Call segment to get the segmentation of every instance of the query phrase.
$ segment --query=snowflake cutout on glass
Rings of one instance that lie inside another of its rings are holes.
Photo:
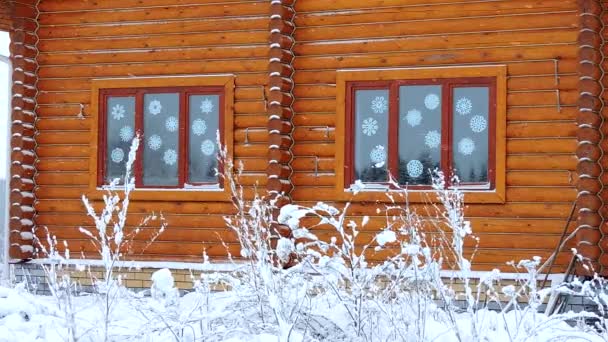
[[[384,146],[380,145],[375,146],[370,153],[370,157],[371,161],[375,164],[375,167],[379,167],[378,168],[383,166],[386,160],[387,154]]]
[[[471,100],[465,97],[462,97],[457,100],[455,108],[456,112],[460,114],[461,115],[467,115],[471,113],[472,109],[472,104]]]
[[[157,115],[161,113],[162,109],[162,105],[160,101],[156,100],[152,100],[149,104],[148,111],[149,109],[150,114],[155,115]]]
[[[114,120],[120,120],[124,117],[126,112],[124,107],[125,106],[118,104],[112,107],[112,109],[111,114]]]
[[[120,129],[119,134],[119,135],[121,139],[123,142],[127,142],[131,141],[134,135],[134,132],[131,126],[124,126]]]
[[[171,149],[167,149],[164,153],[163,158],[164,163],[167,165],[174,165],[177,161],[177,154],[175,150]]]
[[[413,127],[417,126],[421,123],[422,117],[422,115],[420,111],[416,109],[412,109],[407,112],[405,119],[410,126]]]
[[[210,156],[214,153],[215,149],[215,144],[210,139],[206,139],[208,140],[203,141],[201,145],[201,151],[204,155],[209,156]]]
[[[372,118],[368,118],[363,121],[362,128],[363,133],[368,136],[371,136],[376,134],[378,129],[379,128],[378,123],[375,119]]]
[[[176,132],[179,126],[179,123],[176,117],[175,116],[171,116],[167,118],[165,122],[165,126],[166,130],[170,132]]]
[[[207,129],[207,126],[205,121],[201,119],[195,119],[192,125],[192,131],[195,135],[199,136],[204,135]]]
[[[371,109],[374,113],[378,114],[382,114],[386,112],[388,108],[388,103],[385,97],[383,96],[376,96],[372,101],[371,105]]]
[[[441,135],[437,130],[433,130],[426,133],[425,138],[425,143],[428,147],[432,149],[437,148],[440,146],[441,142]]]
[[[202,112],[202,113],[207,114],[211,113],[214,107],[213,103],[212,102],[209,98],[205,98],[201,103],[200,108]]]
[[[123,161],[124,157],[124,151],[120,148],[116,148],[112,150],[111,155],[111,160],[115,163],[119,163]]]
[[[162,145],[162,138],[158,135],[152,135],[148,140],[148,145],[150,149],[155,151],[159,150]]]
[[[478,115],[476,115],[471,118],[470,123],[470,127],[473,132],[478,133],[483,132],[487,127],[487,121],[484,116]]]
[[[440,99],[438,95],[437,95],[433,93],[426,95],[424,101],[425,107],[430,110],[434,110],[439,107],[440,103]]]
[[[475,144],[473,140],[469,138],[464,138],[459,141],[458,146],[458,152],[462,154],[463,155],[471,155],[475,150]]]
[[[422,163],[418,160],[412,160],[408,162],[406,166],[408,174],[411,177],[416,178],[422,175],[424,168]]]

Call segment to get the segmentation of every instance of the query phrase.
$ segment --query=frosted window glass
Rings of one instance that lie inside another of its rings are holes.
[[[188,183],[217,183],[216,170],[218,166],[217,154],[218,152],[217,139],[217,135],[219,128],[219,114],[220,104],[218,95],[190,95],[189,100],[189,172]]]
[[[165,93],[163,94],[145,94],[143,112],[144,124],[143,159],[143,184],[146,186],[177,186],[179,183],[178,173],[179,167],[179,107],[179,93]]]
[[[123,178],[125,173],[125,166],[132,141],[135,135],[135,97],[108,97],[106,105],[106,149],[107,153],[105,166],[106,184],[116,178]]]
[[[355,94],[355,107],[354,134],[355,140],[354,153],[355,179],[365,182],[388,182],[388,123],[389,111],[388,107],[389,94],[388,90],[357,90]]]
[[[489,137],[489,118],[488,114],[489,110],[489,87],[464,87],[453,89],[453,166],[455,173],[459,178],[462,183],[484,183],[488,182],[488,177],[489,149],[488,145]]]
[[[400,97],[399,112],[399,183],[410,185],[431,185],[431,172],[435,169],[440,167],[441,157],[441,123],[442,119],[441,106],[442,93],[440,85],[426,85],[422,86],[402,86],[399,90]]]

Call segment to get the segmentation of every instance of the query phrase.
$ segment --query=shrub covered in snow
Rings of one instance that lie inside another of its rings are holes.
[[[227,158],[223,161],[225,186],[231,189],[237,214],[226,218],[226,222],[238,238],[241,248],[238,256],[228,255],[236,270],[222,273],[215,272],[192,275],[193,290],[181,297],[169,269],[160,269],[151,276],[150,297],[127,290],[114,269],[128,247],[130,237],[125,228],[132,182],[128,176],[124,179],[124,198],[112,191],[104,198],[105,208],[98,214],[84,198],[89,215],[95,219],[96,230],[83,232],[97,248],[105,269],[103,279],[96,279],[93,294],[80,295],[63,265],[69,260],[69,250],[60,255],[54,237],[40,243],[41,253],[56,261],[46,268],[53,297],[32,296],[21,284],[12,289],[0,288],[0,341],[308,341],[567,341],[608,341],[605,319],[592,313],[566,313],[540,314],[538,310],[547,297],[560,293],[584,295],[594,300],[603,314],[608,301],[606,281],[597,277],[589,281],[566,284],[555,289],[541,289],[536,286],[541,259],[534,257],[512,265],[523,272],[520,285],[501,286],[499,270],[490,271],[474,286],[471,281],[471,263],[464,250],[465,239],[474,239],[470,222],[465,219],[463,195],[457,188],[444,189],[442,173],[433,176],[438,203],[428,205],[422,216],[412,210],[407,201],[408,191],[393,184],[399,191],[391,193],[389,203],[377,207],[377,217],[384,217],[385,226],[370,238],[360,232],[371,222],[369,216],[356,221],[349,217],[349,203],[339,208],[323,203],[312,206],[284,205],[277,214],[274,199],[256,195],[248,200],[238,181],[240,173]],[[383,261],[371,263],[367,258],[376,252],[387,255]],[[331,232],[329,239],[321,239],[315,234],[320,229]],[[356,182],[352,192],[364,190],[364,184]],[[464,292],[455,290],[454,283],[463,284]],[[585,319],[595,319],[595,326],[585,325]],[[499,310],[488,310],[489,303],[495,303]],[[442,269],[455,270],[447,278]],[[136,142],[129,159],[135,156]],[[205,254],[203,263],[210,262]],[[431,224],[432,232],[424,228]]]

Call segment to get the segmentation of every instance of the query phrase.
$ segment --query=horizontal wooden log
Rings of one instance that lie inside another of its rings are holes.
[[[465,3],[457,1],[453,3],[437,0],[426,1],[414,0],[402,1],[392,0],[388,1],[374,0],[363,3],[353,3],[346,0],[338,0],[331,3],[314,4],[310,3],[296,3],[295,9],[299,15],[296,21],[298,26],[344,24],[359,22],[369,22],[382,20],[393,21],[399,21],[407,19],[448,18],[457,16],[456,13],[462,13],[463,17],[474,13],[478,15],[497,15],[505,13],[511,13],[544,12],[554,10],[568,10],[573,11],[577,9],[575,0],[555,1],[529,1],[515,4],[508,1],[502,1],[487,3],[479,3],[475,2]],[[327,12],[337,11],[330,16]]]
[[[559,47],[549,48],[545,46],[521,48],[517,47],[496,48],[489,51],[482,51],[475,49],[468,49],[438,52],[410,52],[388,53],[369,55],[357,55],[313,57],[299,57],[295,59],[294,66],[297,70],[358,68],[381,67],[392,67],[435,66],[439,64],[452,64],[500,62],[548,59],[576,59],[576,52],[575,45],[564,45]]]
[[[49,52],[59,51],[58,52],[120,49],[152,49],[185,46],[211,46],[218,45],[228,42],[241,45],[250,44],[263,44],[267,38],[267,34],[265,30],[261,31],[251,31],[225,32],[197,33],[181,34],[163,34],[162,39],[152,36],[134,36],[101,38],[88,38],[45,40],[41,40],[38,46],[40,51]]]
[[[195,33],[208,32],[212,31],[217,32],[219,26],[226,31],[255,30],[265,30],[268,25],[268,19],[265,17],[257,17],[253,16],[236,20],[233,18],[220,18],[188,19],[177,21],[166,21],[162,22],[149,21],[141,22],[136,24],[128,23],[103,23],[91,25],[69,25],[45,26],[41,27],[38,33],[41,39],[75,38],[102,37],[133,35],[147,35],[181,33]]]
[[[518,16],[518,20],[508,16],[498,16],[488,20],[484,18],[460,18],[442,21],[436,21],[429,25],[424,25],[419,22],[415,24],[405,22],[394,22],[368,23],[349,25],[314,27],[300,27],[295,33],[295,37],[298,42],[317,41],[328,41],[332,40],[365,38],[413,36],[448,33],[452,34],[468,32],[488,32],[526,30],[538,30],[556,28],[576,28],[575,16],[571,13],[550,13],[548,14],[534,14]]]
[[[490,49],[503,46],[526,46],[540,44],[566,44],[575,42],[577,37],[576,30],[559,28],[561,29],[546,29],[535,31],[519,32],[474,32],[452,33],[446,36],[432,35],[426,35],[386,37],[338,40],[329,45],[324,41],[299,42],[293,49],[297,56],[320,56],[336,54],[356,54],[386,52],[393,52],[402,50],[415,51],[443,50],[469,48]]]
[[[71,66],[68,72],[64,67],[46,67],[44,66],[39,69],[39,74],[41,78],[65,77],[67,71],[71,77],[93,77],[124,76],[131,75],[135,76],[156,75],[202,74],[213,73],[253,72],[265,70],[267,64],[267,60],[244,60],[240,61],[228,60],[214,60],[212,61],[185,61],[178,64],[172,62],[140,63],[128,63],[109,65],[93,65]]]
[[[114,8],[110,9],[101,9],[93,12],[71,11],[54,13],[50,15],[40,17],[40,25],[88,24],[92,23],[129,22],[136,22],[154,20],[162,20],[180,18],[186,19],[224,17],[234,17],[262,15],[268,14],[268,4],[260,2],[251,2],[247,3],[223,4],[190,5],[175,7],[166,7],[162,10],[152,11],[146,8],[138,8],[118,10]]]

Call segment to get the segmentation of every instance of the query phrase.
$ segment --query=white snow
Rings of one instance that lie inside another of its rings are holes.
[[[386,245],[387,243],[391,243],[397,241],[397,237],[395,232],[390,230],[385,230],[380,233],[376,235],[376,240],[379,245],[382,246]]]

